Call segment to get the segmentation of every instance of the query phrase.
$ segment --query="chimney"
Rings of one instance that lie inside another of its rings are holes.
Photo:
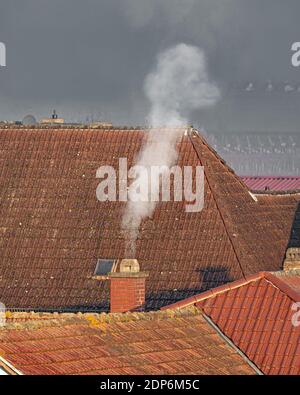
[[[140,272],[140,267],[137,259],[123,259],[119,266],[119,271],[109,272],[108,277],[110,280],[110,312],[115,313],[133,311],[141,311],[144,309],[145,299],[145,282],[149,274],[145,272]]]
[[[283,269],[286,271],[296,269],[300,269],[300,248],[298,247],[294,248],[288,248],[286,254],[285,260],[283,265]]]

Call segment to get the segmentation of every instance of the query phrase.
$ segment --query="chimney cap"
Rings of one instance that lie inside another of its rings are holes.
[[[149,272],[141,272],[139,263],[137,259],[122,259],[119,265],[119,270],[114,272],[109,273],[109,277],[111,278],[115,277],[124,278],[139,278],[145,278],[149,276]]]
[[[283,267],[285,271],[287,271],[293,269],[300,269],[300,247],[290,247],[292,248],[288,248],[286,252],[286,255]]]
[[[148,272],[141,272],[139,263],[137,259],[98,259],[97,262],[93,277],[91,278],[98,280],[108,280],[113,277],[146,277],[150,276]]]
[[[135,273],[140,272],[140,267],[139,263],[137,259],[122,259],[119,269],[120,273],[130,273],[134,272]]]

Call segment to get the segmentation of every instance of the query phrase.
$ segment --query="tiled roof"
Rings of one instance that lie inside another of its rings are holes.
[[[296,302],[300,301],[300,269],[295,269],[297,270],[281,271],[271,273],[279,279],[274,283],[278,284],[279,288],[284,291],[284,292],[290,296],[290,298]]]
[[[263,191],[267,190],[274,191],[291,191],[300,190],[300,177],[294,177],[290,176],[282,177],[249,177],[243,176],[242,179],[249,188],[250,190],[257,191]]]
[[[39,129],[0,129],[0,299],[8,308],[51,309],[108,309],[107,283],[98,281],[92,278],[98,258],[124,258],[124,239],[120,225],[125,203],[115,202],[97,202],[95,193],[97,185],[96,170],[100,165],[113,165],[118,168],[118,157],[127,157],[130,167],[147,135],[143,130]],[[152,218],[142,223],[136,256],[143,271],[149,271],[150,275],[147,281],[147,308],[152,310],[244,276],[262,270],[277,270],[281,268],[289,238],[294,215],[300,195],[272,196],[251,196],[246,186],[196,132],[191,132],[178,143],[180,165],[203,165],[205,172],[205,208],[199,213],[185,213],[185,202],[159,202]]]
[[[208,315],[219,328],[264,374],[300,374],[300,328],[298,324],[296,302],[300,302],[300,271],[295,271],[271,273],[263,272],[253,275],[246,279],[237,281],[193,297],[169,307],[170,308],[183,308],[193,304],[199,307],[204,313]]]
[[[0,355],[23,374],[94,374],[98,375],[119,374],[256,374],[256,372],[243,355],[237,352],[204,318],[197,309],[173,313],[167,312],[125,314],[113,317],[105,314],[59,314],[53,315],[49,314],[11,315],[7,325],[0,329]]]
[[[288,219],[289,217],[289,206],[291,203],[290,199],[293,197],[300,196],[300,195],[296,194],[297,195],[279,195],[275,196],[269,195],[263,195],[259,196],[259,201],[261,205],[265,207],[267,213],[270,207],[271,210],[269,212],[272,219],[273,225],[273,229],[274,243],[280,243],[277,239],[278,236],[277,231],[282,227],[284,212]],[[291,227],[290,230],[290,234],[287,247],[300,247],[300,202],[296,203],[296,204]]]

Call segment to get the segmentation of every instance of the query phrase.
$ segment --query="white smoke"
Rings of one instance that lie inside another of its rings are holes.
[[[187,127],[189,114],[193,110],[213,105],[220,98],[220,93],[216,85],[210,82],[207,73],[205,55],[199,48],[181,43],[159,54],[155,70],[146,77],[144,87],[145,93],[151,104],[151,109],[149,114],[148,121],[151,127],[148,133],[147,141],[137,158],[136,165],[148,169],[152,166],[165,166],[169,168],[176,163],[178,155],[176,147],[177,142]],[[122,227],[125,233],[126,243],[126,256],[135,256],[135,246],[142,220],[152,216],[157,202],[150,201],[149,194],[147,201],[136,201],[137,185],[149,186],[149,180],[146,173],[137,171],[133,174],[129,175],[136,179],[129,188],[129,198],[122,222]],[[159,184],[155,184],[155,188],[159,189]],[[167,127],[164,129],[157,129],[160,127]]]

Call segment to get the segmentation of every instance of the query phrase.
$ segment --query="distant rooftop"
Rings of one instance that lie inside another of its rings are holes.
[[[271,177],[272,176],[261,177],[243,176],[242,179],[249,188],[250,190],[255,191],[291,191],[300,190],[300,177],[285,176]]]

